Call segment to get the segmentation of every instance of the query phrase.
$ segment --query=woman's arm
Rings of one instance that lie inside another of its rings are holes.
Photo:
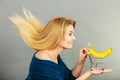
[[[75,80],[86,80],[93,74],[89,71],[88,71],[82,75]]]
[[[82,48],[84,49],[81,49],[79,53],[80,53],[78,59],[78,60],[75,66],[72,71],[73,76],[77,78],[81,75],[82,70],[84,66],[85,61],[86,61],[88,49],[86,48]]]

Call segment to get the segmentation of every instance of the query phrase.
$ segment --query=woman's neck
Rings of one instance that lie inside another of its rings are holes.
[[[58,54],[59,55],[62,51],[62,49],[61,48],[57,48],[53,50],[46,50],[48,54],[51,58],[52,59],[57,61]]]
[[[58,63],[58,62],[57,58],[60,53],[61,53],[63,49],[61,48],[55,48],[57,49],[50,50],[46,50],[38,51],[38,52],[35,56],[40,59],[54,61],[52,62]]]

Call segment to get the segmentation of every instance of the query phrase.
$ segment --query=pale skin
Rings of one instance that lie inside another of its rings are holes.
[[[61,41],[59,46],[52,50],[48,50],[38,51],[35,55],[37,58],[45,60],[49,60],[55,62],[57,65],[58,63],[58,62],[57,58],[60,53],[65,49],[69,49],[72,48],[73,41],[76,39],[73,33],[74,33],[74,30],[73,25],[69,25],[66,29],[65,36],[65,38]],[[75,78],[76,76],[76,80],[87,80],[90,76],[100,74],[111,72],[112,72],[112,69],[103,69],[105,70],[99,69],[95,69],[89,70],[83,74],[81,75],[82,70],[84,66],[84,64],[86,60],[87,56],[88,48],[82,48],[81,50],[80,48],[78,60],[75,66],[72,70],[72,73]]]

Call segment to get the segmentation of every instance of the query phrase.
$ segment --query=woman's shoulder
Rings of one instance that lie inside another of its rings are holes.
[[[39,65],[46,66],[53,65],[51,66],[56,66],[57,64],[51,60],[49,56],[45,53],[42,53],[38,51],[39,52],[35,52],[33,56],[31,61],[31,65],[38,66]]]
[[[50,58],[48,54],[44,52],[40,51],[37,51],[34,56],[35,57],[38,59],[43,60],[50,60]]]

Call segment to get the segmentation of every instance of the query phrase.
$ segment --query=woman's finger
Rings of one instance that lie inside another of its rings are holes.
[[[102,70],[104,73],[110,72],[114,71],[111,69],[106,69]]]

